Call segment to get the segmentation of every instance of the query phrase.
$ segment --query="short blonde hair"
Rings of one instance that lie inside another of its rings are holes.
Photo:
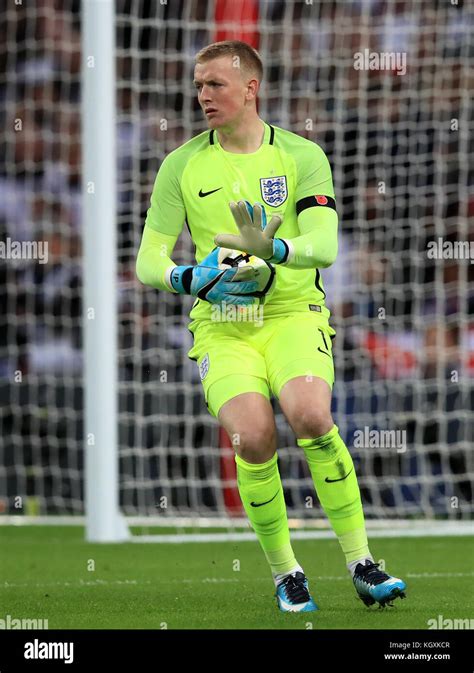
[[[227,41],[215,42],[200,50],[196,56],[196,63],[202,63],[224,56],[229,56],[238,57],[240,66],[256,75],[260,83],[263,77],[263,65],[260,57],[257,51],[247,43],[236,40],[225,40]]]

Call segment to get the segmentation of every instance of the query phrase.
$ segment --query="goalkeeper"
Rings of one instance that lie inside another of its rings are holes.
[[[190,315],[194,343],[188,355],[197,362],[208,408],[234,440],[240,498],[269,564],[274,579],[278,609],[292,612],[317,610],[303,570],[296,559],[290,541],[284,494],[277,464],[275,419],[269,398],[276,396],[307,460],[318,498],[338,539],[357,592],[365,604],[385,604],[404,594],[405,583],[381,571],[370,554],[356,473],[351,456],[331,416],[331,393],[334,380],[332,341],[336,331],[330,326],[320,268],[331,266],[337,254],[337,218],[331,172],[327,158],[319,146],[288,131],[274,127],[258,118],[256,101],[263,70],[258,52],[241,41],[225,41],[207,46],[196,55],[194,86],[209,129],[172,152],[162,163],[155,182],[137,261],[137,277],[145,284],[165,291],[196,296]],[[264,307],[264,323],[216,321],[212,304],[246,306],[257,285],[251,270],[218,269],[216,246],[238,249],[270,261],[276,268],[276,286]],[[175,266],[170,257],[185,220],[195,246],[196,266]],[[262,205],[270,220],[262,231]]]

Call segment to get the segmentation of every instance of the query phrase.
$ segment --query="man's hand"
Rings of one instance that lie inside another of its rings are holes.
[[[214,304],[220,304],[251,305],[255,299],[253,293],[258,289],[258,284],[255,278],[257,272],[250,265],[243,268],[219,269],[218,260],[219,248],[215,248],[201,263],[195,266],[179,266],[171,267],[169,271],[169,283],[179,294],[189,294]]]
[[[275,214],[267,224],[265,213],[261,205],[257,202],[253,207],[245,201],[239,201],[238,203],[232,202],[229,204],[235,221],[241,235],[221,234],[216,236],[214,240],[217,245],[228,248],[236,249],[249,254],[254,255],[262,259],[268,260],[274,256],[273,240],[274,235],[282,222],[282,218]]]

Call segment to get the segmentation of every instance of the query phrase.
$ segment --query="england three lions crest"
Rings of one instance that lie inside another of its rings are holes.
[[[278,207],[286,201],[288,194],[286,176],[276,176],[278,177],[261,178],[260,180],[262,199],[268,205],[274,207]]]
[[[204,357],[199,366],[199,372],[201,380],[201,381],[204,380],[208,373],[210,364],[209,361],[209,354],[207,353]]]

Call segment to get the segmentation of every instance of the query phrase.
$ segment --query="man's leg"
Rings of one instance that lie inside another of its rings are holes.
[[[206,401],[210,413],[218,419],[229,435],[236,452],[238,487],[244,507],[270,565],[277,588],[277,596],[280,609],[296,611],[316,609],[304,585],[306,579],[294,556],[290,543],[285,501],[277,464],[276,447],[276,429],[267,378],[267,371],[262,345],[253,342],[265,340],[268,330],[265,326],[217,323],[210,325],[197,325],[194,330],[195,342],[188,355],[197,361]],[[292,604],[287,607],[283,604],[283,592]],[[284,589],[279,585],[285,581]]]
[[[360,597],[368,606],[377,600],[382,606],[398,596],[404,597],[405,584],[397,578],[393,578],[377,569],[369,550],[360,493],[352,458],[330,414],[331,390],[327,382],[315,376],[299,376],[288,381],[283,387],[280,394],[280,405],[297,438],[297,442],[304,450],[318,497],[345,554],[347,566]]]
[[[306,376],[293,378],[283,386],[280,395],[280,405],[297,438],[298,445],[304,449],[305,454],[319,500],[341,545],[349,571],[354,569],[358,563],[368,558],[373,560],[369,551],[359,488],[352,458],[338,431],[330,412],[331,390],[327,382],[317,377]]]
[[[218,413],[218,419],[231,438],[236,454],[238,488],[243,505],[253,528],[269,563],[277,590],[278,606],[284,611],[309,611],[317,609],[309,594],[306,580],[303,570],[296,560],[291,546],[284,495],[277,463],[276,444],[276,431],[273,410],[269,401],[264,395],[256,392],[237,394],[222,405]],[[209,391],[209,407],[216,408],[215,398],[219,395],[218,381]],[[228,389],[232,390],[232,381],[226,378],[225,385]]]

